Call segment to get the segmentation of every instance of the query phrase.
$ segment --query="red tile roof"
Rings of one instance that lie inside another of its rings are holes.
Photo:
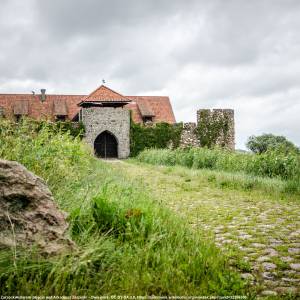
[[[150,108],[154,115],[153,119],[153,123],[164,122],[172,124],[176,122],[175,118],[170,101],[169,97],[165,96],[127,96],[128,98],[133,100],[133,102],[129,103],[126,107],[132,110],[132,117],[134,122],[139,123],[143,122],[141,110],[141,106],[143,111],[144,102]]]
[[[26,100],[17,100],[19,101],[15,101],[13,109],[14,110],[14,114],[17,115],[28,115],[28,106],[29,108],[28,101]]]
[[[67,105],[67,118],[72,120],[75,115],[79,112],[80,108],[77,104],[86,96],[82,95],[52,95],[46,94],[46,99],[42,102],[39,95],[25,94],[0,94],[0,107],[4,107],[4,114],[9,117],[14,115],[14,108],[15,104],[19,101],[27,101],[28,105],[28,116],[34,119],[54,119],[55,113],[55,102],[58,103],[61,101]]]
[[[15,114],[14,109],[19,101],[24,101],[28,104],[22,107],[22,112],[24,112],[30,117],[36,119],[48,119],[53,120],[55,115],[66,114],[68,120],[72,120],[77,115],[81,108],[78,105],[90,95],[56,95],[46,94],[46,99],[42,103],[40,95],[24,94],[0,94],[0,110],[3,108],[5,116],[12,116]],[[148,116],[153,115],[153,123],[161,122],[176,123],[169,97],[163,96],[122,96],[126,101],[131,100],[129,104],[125,105],[125,108],[132,110],[132,118],[135,123],[143,123],[143,116]],[[105,87],[108,95],[104,97],[111,97],[112,101],[116,101],[114,97],[118,97],[119,94]],[[100,95],[104,95],[104,89],[102,88]],[[95,102],[94,98],[91,102]],[[95,92],[101,88],[101,87],[95,91]]]
[[[149,104],[148,101],[140,101],[139,100],[138,107],[143,118],[144,117],[154,117],[155,115],[155,114]]]
[[[100,87],[95,90],[90,94],[83,99],[83,102],[122,102],[127,103],[131,102],[131,100],[124,96],[118,93],[103,85],[100,86]]]

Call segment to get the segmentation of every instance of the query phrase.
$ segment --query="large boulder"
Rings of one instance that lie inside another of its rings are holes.
[[[0,248],[17,246],[26,247],[37,246],[43,253],[52,254],[57,254],[72,247],[73,243],[65,235],[68,225],[66,221],[64,213],[58,210],[51,193],[44,181],[29,171],[19,163],[0,159]]]

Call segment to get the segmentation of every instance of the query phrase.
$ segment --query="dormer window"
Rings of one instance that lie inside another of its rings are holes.
[[[143,118],[143,122],[146,123],[152,123],[153,121],[153,117],[151,116],[144,116]]]
[[[55,121],[59,121],[62,122],[66,121],[66,116],[64,115],[56,115],[55,117]]]
[[[54,111],[55,121],[59,121],[63,122],[66,121],[67,115],[68,115],[67,111],[67,107],[66,102],[64,99],[56,99],[58,100],[54,100]]]
[[[15,120],[18,124],[19,123],[22,117],[22,115],[18,115],[20,114],[16,115],[15,116]]]
[[[152,123],[155,116],[154,111],[153,111],[151,106],[148,102],[139,100],[138,107],[140,111],[142,118],[144,124],[148,123]]]
[[[13,109],[16,122],[19,122],[20,120],[23,116],[27,116],[29,111],[29,107],[28,102],[27,100],[16,100],[14,104]]]

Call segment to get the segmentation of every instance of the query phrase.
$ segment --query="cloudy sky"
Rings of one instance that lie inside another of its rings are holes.
[[[300,146],[300,0],[294,0],[144,0],[0,0],[0,93],[25,93],[45,87],[48,93],[86,94],[96,88],[104,77],[108,86],[126,95],[170,95],[177,121],[195,121],[197,108],[235,108],[237,148],[243,148],[248,136],[252,134],[271,133],[284,135]]]

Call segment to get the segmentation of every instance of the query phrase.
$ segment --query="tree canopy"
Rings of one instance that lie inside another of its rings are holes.
[[[300,153],[299,148],[294,144],[283,136],[278,136],[271,134],[263,134],[259,136],[256,136],[253,135],[249,137],[247,142],[246,144],[247,148],[255,153],[260,154],[269,151],[273,151],[271,150],[282,152],[287,154],[292,152],[295,153]]]

